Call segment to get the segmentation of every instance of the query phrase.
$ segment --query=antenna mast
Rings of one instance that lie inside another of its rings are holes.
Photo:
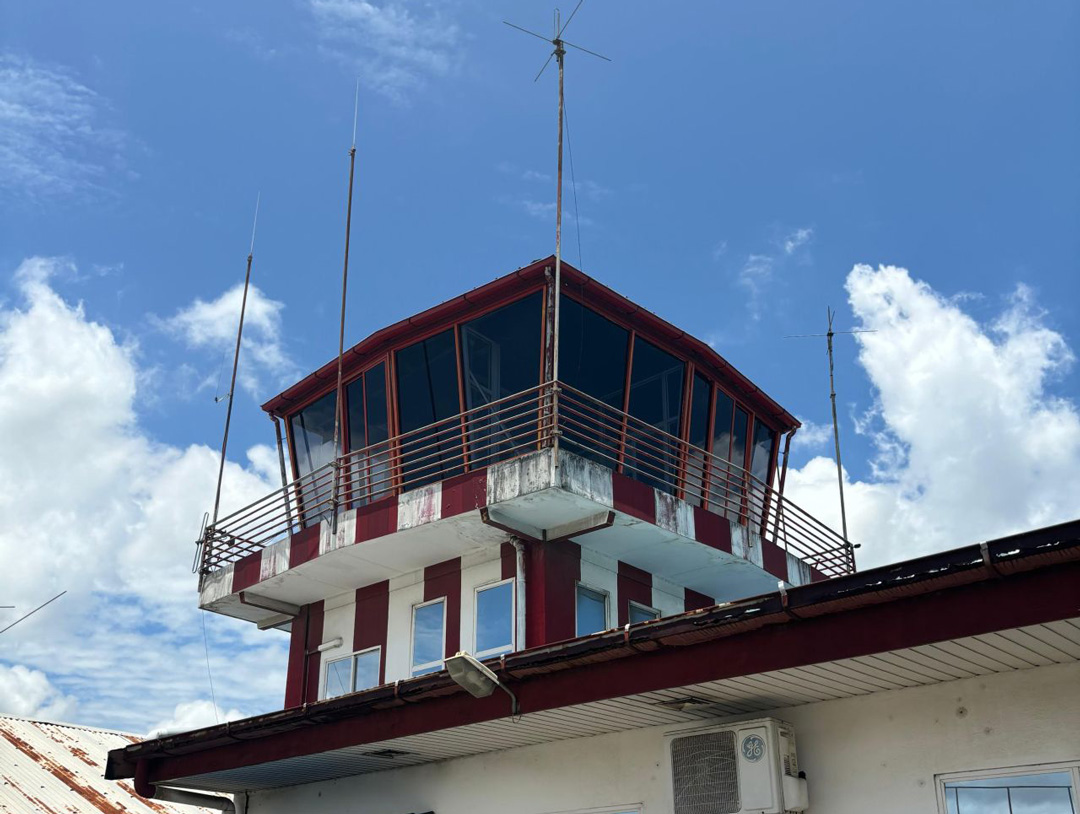
[[[218,518],[227,445],[230,428],[242,335],[253,259],[253,252],[261,193],[257,196],[251,241],[246,263],[246,272],[234,356],[228,399],[224,433],[220,456],[218,477],[211,526],[215,526]]]
[[[341,435],[343,404],[343,360],[347,286],[351,229],[351,215],[353,198],[358,110],[359,78],[356,84],[354,103],[354,120],[351,146],[349,152],[349,175],[347,201],[346,228],[342,282],[341,306],[339,330],[339,351],[337,361],[337,372],[335,418],[333,441],[333,491],[331,504],[333,513],[332,526],[334,535],[337,531],[339,491],[339,450],[341,446]]]
[[[507,25],[551,44],[554,49],[533,81],[538,81],[554,56],[558,69],[558,116],[556,218],[555,261],[552,342],[552,356],[550,364],[551,382],[557,382],[559,377],[559,322],[561,291],[561,249],[563,184],[562,183],[563,161],[564,105],[564,57],[566,53],[565,45],[610,62],[611,60],[607,57],[564,40],[562,35],[585,1],[580,0],[564,25],[557,8],[554,13],[554,37],[550,39],[542,35],[516,25],[507,21],[502,21]]]

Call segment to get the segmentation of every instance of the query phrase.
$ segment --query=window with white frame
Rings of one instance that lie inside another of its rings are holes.
[[[515,651],[515,634],[514,581],[510,579],[498,583],[477,587],[475,594],[475,654],[479,659]]]
[[[646,621],[655,620],[660,618],[660,610],[631,600],[629,603],[629,623],[634,624]]]
[[[326,666],[323,697],[332,698],[376,686],[380,683],[381,657],[381,647],[377,646],[356,652],[345,657],[329,661]]]
[[[1017,767],[986,772],[969,772],[937,776],[940,814],[1077,814],[1077,797],[1080,786],[1080,764],[1045,764],[1038,766]]]
[[[434,600],[413,606],[412,643],[411,676],[417,676],[442,670],[445,650],[445,598]]]
[[[607,592],[594,589],[579,583],[577,587],[575,616],[576,620],[576,636],[583,636],[606,630],[609,626],[608,621],[607,604],[608,596]]]

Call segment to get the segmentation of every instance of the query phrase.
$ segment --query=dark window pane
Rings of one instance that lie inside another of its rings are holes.
[[[292,417],[290,423],[298,476],[302,479],[296,490],[295,498],[299,504],[301,521],[304,526],[310,526],[329,516],[329,501],[331,485],[331,475],[326,470],[311,478],[304,477],[334,460],[333,445],[336,393],[331,392]]]
[[[475,648],[477,656],[484,657],[512,651],[514,630],[513,585],[509,581],[497,585],[479,590],[476,595],[476,641]]]
[[[634,602],[630,602],[629,607],[629,623],[634,624],[646,621],[659,619],[659,611],[638,604]]]
[[[685,499],[694,505],[702,506],[702,493],[704,482],[706,455],[709,431],[708,425],[711,389],[711,384],[699,374],[694,374],[691,394],[689,440],[691,447],[689,451],[685,479]]]
[[[741,407],[735,407],[730,458],[729,499],[728,517],[735,520],[743,518],[743,498],[747,486],[745,474],[746,470],[746,453],[747,436],[749,429],[749,416]]]
[[[450,477],[463,471],[460,462],[461,447],[460,426],[457,421],[445,422],[436,428],[428,426],[459,414],[457,371],[453,330],[447,330],[398,351],[396,355],[400,428],[403,434],[422,428],[429,428],[410,436],[402,444],[403,475],[407,489]]]
[[[414,608],[413,634],[412,676],[441,670],[444,656],[444,622],[445,600],[435,602]]]
[[[606,598],[605,594],[580,585],[577,588],[576,629],[576,636],[583,636],[602,631],[607,629]]]
[[[346,386],[346,400],[349,430],[349,437],[348,450],[352,452],[362,449],[367,446],[364,410],[364,377],[362,376]]]
[[[473,465],[483,465],[536,448],[537,396],[535,392],[516,399],[508,397],[537,386],[540,380],[541,292],[536,293],[463,324],[460,329],[465,383],[466,409],[470,411],[506,398],[490,411],[481,411],[470,418],[470,460]]]
[[[385,375],[385,364],[379,364],[348,385],[346,390],[349,425],[349,466],[344,472],[346,479],[346,499],[353,505],[362,505],[385,493],[389,487],[387,435],[387,413]]]
[[[751,495],[750,503],[751,527],[761,527],[762,517],[767,511],[765,487],[770,485],[768,481],[769,469],[772,459],[777,434],[760,420],[755,420],[752,443],[750,472],[753,477],[749,487]]]
[[[1077,814],[1071,797],[1072,785],[1070,773],[1066,771],[1017,776],[1003,776],[946,782],[945,791],[950,814],[965,814],[970,811],[984,814]]]
[[[635,336],[628,413],[665,433],[651,433],[635,423],[627,433],[625,467],[628,475],[665,491],[673,492],[677,484],[678,446],[668,435],[678,437],[680,433],[684,365],[680,360],[640,337]]]
[[[733,400],[719,388],[715,388],[715,410],[711,453],[714,466],[710,472],[709,501],[709,509],[719,514],[727,514],[732,517],[738,517],[738,500],[732,502],[731,484],[736,479],[735,474],[727,464],[731,457],[733,416],[735,407]]]

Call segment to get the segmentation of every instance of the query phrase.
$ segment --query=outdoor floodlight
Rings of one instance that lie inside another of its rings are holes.
[[[512,715],[519,715],[519,708],[517,698],[498,678],[491,670],[466,651],[460,651],[454,656],[446,659],[445,666],[452,680],[476,698],[484,698],[490,696],[497,687],[505,692],[512,700]]]

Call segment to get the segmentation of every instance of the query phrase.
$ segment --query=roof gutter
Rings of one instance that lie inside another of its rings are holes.
[[[237,810],[234,800],[228,797],[153,785],[148,782],[148,761],[140,760],[136,765],[134,780],[134,786],[137,793],[146,799],[182,805],[196,806],[221,811],[225,814],[236,814]]]

